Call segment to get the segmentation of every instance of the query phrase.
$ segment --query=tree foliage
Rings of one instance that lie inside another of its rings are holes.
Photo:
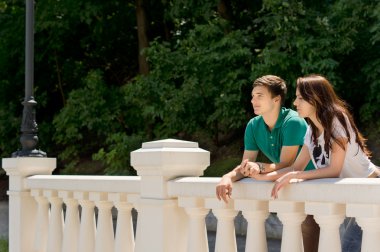
[[[61,167],[68,173],[81,173],[76,167],[84,160],[96,160],[102,162],[106,174],[135,174],[129,166],[129,152],[138,148],[142,142],[162,138],[177,138],[197,141],[206,149],[217,150],[241,138],[247,120],[253,116],[249,100],[253,80],[264,74],[276,74],[284,78],[290,87],[286,105],[291,107],[296,77],[312,73],[321,73],[331,80],[339,94],[350,104],[361,129],[380,133],[378,120],[380,99],[380,3],[368,0],[297,1],[293,0],[246,0],[242,1],[220,0],[197,1],[193,0],[125,1],[40,0],[36,2],[35,43],[35,81],[34,90],[37,102],[37,122],[39,126],[40,148],[48,152],[49,156],[57,156]],[[0,150],[3,156],[9,156],[18,146],[24,84],[24,28],[25,2],[18,0],[0,1],[0,83],[2,88],[0,103]],[[139,58],[142,54],[149,66],[149,74],[139,75]],[[146,26],[142,32],[137,20]]]

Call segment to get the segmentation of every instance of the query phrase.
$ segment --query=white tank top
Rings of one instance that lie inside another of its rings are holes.
[[[348,126],[348,130],[350,135],[350,142],[347,143],[347,148],[344,162],[339,178],[363,178],[368,177],[374,170],[375,172],[376,167],[370,160],[366,154],[362,151],[360,147],[356,141],[356,137],[354,132],[349,122],[346,116],[346,121]],[[317,145],[314,144],[312,138],[312,130],[309,125],[304,139],[304,143],[308,148],[310,156],[314,165],[317,169],[325,167],[329,165],[331,156],[331,149],[328,154],[325,150],[324,132],[318,137],[317,141]],[[333,133],[336,138],[347,138],[344,128],[336,117],[335,117],[333,121]]]

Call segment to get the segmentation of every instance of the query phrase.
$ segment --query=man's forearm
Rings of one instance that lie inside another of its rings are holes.
[[[240,171],[240,165],[239,165],[236,167],[230,172],[224,175],[223,177],[226,176],[230,177],[231,181],[234,182],[239,180],[245,177]]]

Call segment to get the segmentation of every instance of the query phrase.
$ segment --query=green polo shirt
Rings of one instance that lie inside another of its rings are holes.
[[[298,154],[304,142],[304,138],[307,128],[307,123],[303,118],[299,117],[297,112],[293,110],[285,108],[281,108],[280,113],[274,128],[270,131],[261,116],[256,116],[249,121],[246,127],[244,140],[245,150],[254,151],[261,151],[272,163],[280,163],[280,157],[282,146],[293,146],[298,145],[299,147]],[[315,169],[311,161],[304,170]]]

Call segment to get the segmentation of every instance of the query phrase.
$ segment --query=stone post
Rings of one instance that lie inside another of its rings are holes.
[[[169,252],[186,251],[186,247],[188,223],[187,217],[185,211],[178,206],[177,198],[169,198],[167,190],[167,181],[184,176],[201,176],[210,163],[210,156],[209,152],[199,148],[198,143],[171,139],[143,143],[141,149],[131,152],[131,165],[137,170],[137,174],[141,177],[141,190],[140,199],[138,203],[138,215],[135,250],[137,252],[151,251],[160,252]]]
[[[56,167],[56,158],[21,157],[15,158],[6,158],[2,159],[2,166],[9,177],[9,189],[8,193],[9,197],[9,251],[14,252],[32,252],[36,224],[37,204],[29,189],[26,187],[26,178],[32,175],[50,175]]]

